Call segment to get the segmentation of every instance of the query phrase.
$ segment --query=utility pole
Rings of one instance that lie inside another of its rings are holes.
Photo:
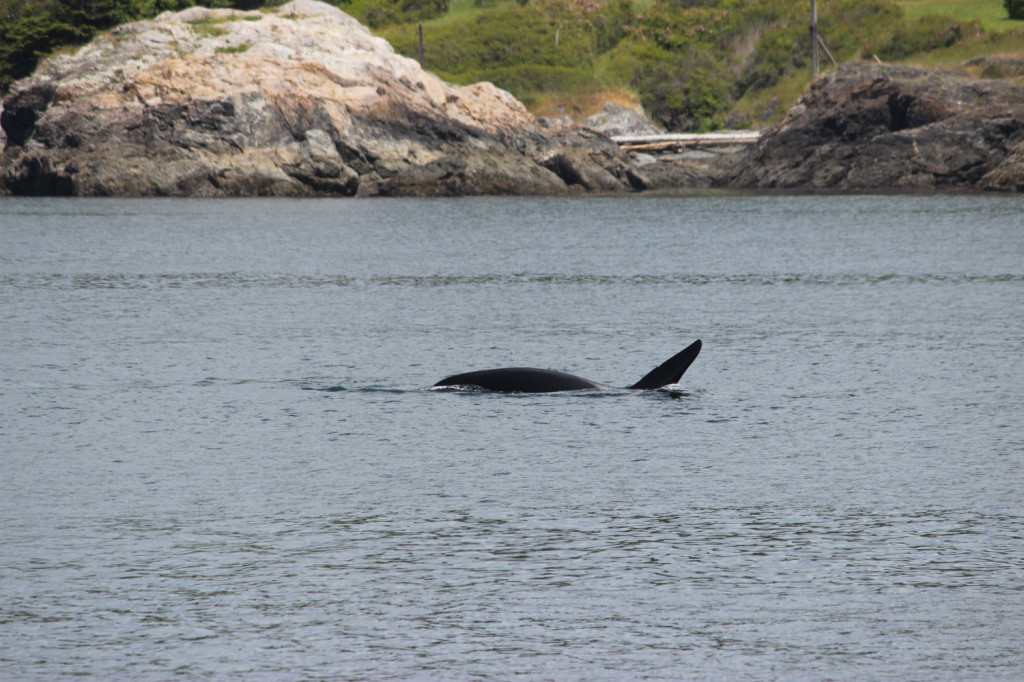
[[[818,49],[817,5],[816,0],[811,0],[811,26],[810,26],[812,46],[812,78],[816,80],[819,72]]]
[[[423,27],[422,23],[418,23],[418,50],[417,54],[419,63],[422,69],[424,63],[424,46]]]

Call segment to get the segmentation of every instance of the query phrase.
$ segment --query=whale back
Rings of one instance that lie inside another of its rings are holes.
[[[488,391],[520,393],[539,393],[601,388],[601,385],[578,376],[556,371],[532,368],[516,367],[475,371],[451,376],[438,382],[434,387],[455,386],[473,387]]]

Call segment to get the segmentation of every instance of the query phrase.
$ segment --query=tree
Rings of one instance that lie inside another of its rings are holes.
[[[41,60],[61,46],[85,43],[93,37],[97,31],[107,29],[126,22],[153,17],[165,11],[179,11],[196,5],[241,9],[256,9],[268,0],[0,0],[0,94],[4,93],[15,81],[31,74]]]
[[[59,2],[43,2],[39,3],[12,3],[2,8],[4,12],[0,22],[0,92],[6,91],[14,81],[30,75],[39,61],[61,45],[79,43],[88,40],[93,33],[93,28],[80,22],[78,10]]]

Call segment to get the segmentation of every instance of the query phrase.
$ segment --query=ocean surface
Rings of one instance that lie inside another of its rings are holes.
[[[999,195],[889,196],[752,196],[430,200],[0,199],[0,680],[206,680],[724,680],[1020,680],[1024,672],[1024,197]],[[534,396],[428,389],[447,374],[492,367],[533,366],[570,372],[612,386],[626,386],[699,337],[704,350],[677,386],[661,391],[599,390]]]

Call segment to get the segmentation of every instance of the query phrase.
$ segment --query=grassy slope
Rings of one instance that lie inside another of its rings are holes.
[[[961,22],[977,22],[988,34],[969,38],[949,48],[916,54],[900,62],[905,64],[933,68],[941,68],[964,71],[975,77],[981,76],[982,68],[963,68],[964,62],[980,56],[999,55],[1024,58],[1024,20],[1010,20],[1001,0],[898,0],[909,20],[932,14],[947,15]],[[1024,87],[1024,76],[1006,78]]]
[[[1002,0],[897,0],[908,20],[915,20],[928,15],[945,15],[961,22],[977,22],[990,34],[965,40],[949,48],[915,54],[900,62],[907,65],[965,71],[976,77],[981,77],[982,68],[964,69],[961,64],[976,57],[992,55],[1003,55],[1024,58],[1024,21],[1008,19]],[[734,109],[756,120],[765,108],[775,112],[766,122],[776,122],[802,93],[810,79],[810,74],[797,74],[766,90],[741,99]],[[1024,77],[1007,78],[1024,88]],[[823,70],[831,67],[821,55]],[[819,15],[823,10],[819,6]]]
[[[1024,22],[1007,19],[1002,0],[897,0],[909,21],[928,15],[946,15],[960,22],[976,22],[991,34],[981,38],[971,38],[950,48],[914,55],[901,63],[929,67],[956,68],[971,58],[994,54],[1024,56]],[[538,98],[530,104],[531,111],[538,116],[556,116],[570,115],[579,120],[600,110],[603,102],[609,101],[626,106],[638,107],[638,97],[627,89],[616,88],[596,92],[549,94]],[[810,73],[793,75],[771,88],[740,100],[734,110],[747,115],[753,120],[770,123],[779,119],[803,91],[810,79]],[[430,27],[463,20],[514,0],[487,0],[482,6],[475,0],[451,0],[450,12],[442,18],[424,24],[428,34]],[[651,0],[634,0],[635,12],[651,4]],[[828,6],[820,2],[819,13],[828,11]],[[822,54],[822,69],[831,68]],[[767,111],[775,112],[766,119],[761,115]]]
[[[944,15],[962,23],[977,22],[988,34],[978,37],[971,37],[949,48],[913,55],[900,63],[920,66],[955,69],[973,57],[997,54],[1024,57],[1024,21],[1008,20],[1002,0],[896,0],[908,21],[929,15]],[[578,120],[600,111],[602,104],[608,101],[635,108],[639,107],[637,94],[624,87],[610,86],[603,90],[579,92],[544,93],[532,99],[528,106],[535,115],[558,117],[568,115]],[[734,111],[746,115],[759,127],[777,121],[804,90],[810,79],[810,72],[794,74],[768,89],[743,98],[734,106]],[[431,28],[468,21],[478,14],[512,4],[514,0],[451,0],[449,10],[445,16],[424,23],[428,51]],[[640,12],[650,6],[653,0],[633,0],[634,12]],[[415,24],[391,27],[390,31],[404,31],[414,36]],[[827,0],[819,0],[819,15],[829,12]],[[600,79],[605,65],[600,57],[595,67]],[[1024,87],[1024,77],[1013,77],[1014,81]],[[831,68],[822,55],[822,70]],[[975,76],[982,75],[979,69],[968,70]]]
[[[610,102],[626,107],[639,108],[639,98],[635,92],[621,88],[610,88],[602,90],[581,92],[551,93],[541,93],[531,98],[527,108],[536,116],[558,118],[570,116],[577,121],[600,112],[605,102]],[[476,0],[450,0],[449,10],[444,16],[424,22],[425,49],[430,51],[430,37],[431,29],[459,22],[465,22],[479,14],[500,7],[515,4],[515,0],[485,0],[482,4]],[[388,27],[376,33],[386,38],[396,33],[404,33],[411,37],[417,30],[417,25],[405,25]],[[653,0],[634,0],[634,9],[651,5]]]
[[[1008,19],[1002,0],[897,0],[908,19],[915,19],[928,15],[945,15],[961,21],[978,21],[986,31],[1000,32],[1015,29],[1024,29],[1024,21]]]

